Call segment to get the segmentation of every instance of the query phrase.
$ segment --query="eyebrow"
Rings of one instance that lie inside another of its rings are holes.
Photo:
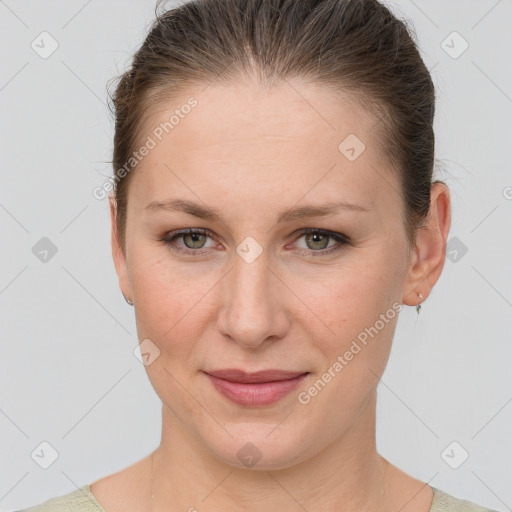
[[[335,214],[339,210],[344,209],[359,212],[369,212],[369,209],[358,204],[342,201],[328,203],[321,205],[312,205],[296,207],[287,210],[281,213],[277,219],[277,223],[314,217],[321,217]],[[162,202],[153,201],[144,208],[145,212],[150,213],[159,211],[184,212],[203,219],[216,220],[226,224],[221,212],[213,208],[204,206],[194,202],[182,199],[169,199]]]

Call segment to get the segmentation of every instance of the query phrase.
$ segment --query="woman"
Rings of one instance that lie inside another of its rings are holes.
[[[389,512],[489,511],[405,474],[377,452],[375,438],[376,389],[388,359],[400,310],[405,305],[420,308],[442,273],[451,218],[449,190],[442,181],[432,181],[434,154],[434,91],[432,80],[405,25],[375,0],[206,0],[189,2],[159,15],[128,71],[121,78],[115,91],[114,190],[110,202],[113,256],[122,293],[134,309],[143,359],[150,381],[163,404],[161,444],[154,452],[126,469],[28,510],[134,511],[347,511]]]

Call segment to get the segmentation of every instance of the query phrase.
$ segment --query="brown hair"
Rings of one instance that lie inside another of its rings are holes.
[[[133,172],[126,172],[126,167],[142,135],[141,130],[147,117],[163,102],[171,100],[194,86],[214,81],[230,82],[256,72],[261,86],[268,87],[290,78],[325,86],[334,91],[347,92],[378,117],[377,139],[388,161],[400,176],[401,189],[399,193],[404,199],[403,220],[410,246],[415,244],[417,230],[429,214],[434,157],[433,121],[435,106],[435,95],[432,80],[404,21],[397,19],[388,8],[376,0],[193,0],[159,14],[160,0],[155,9],[156,18],[144,42],[134,56],[130,68],[120,77],[112,99],[115,115],[113,169],[125,169],[120,177],[116,172],[113,193],[117,207],[116,224],[119,242],[124,251],[128,188]]]

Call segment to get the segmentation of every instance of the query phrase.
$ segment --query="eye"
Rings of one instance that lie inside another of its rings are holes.
[[[344,248],[345,246],[350,244],[350,238],[342,234],[315,228],[305,228],[298,233],[294,240],[296,241],[304,237],[306,244],[306,248],[299,248],[300,252],[306,257],[313,257],[330,255]],[[206,254],[209,248],[214,247],[216,243],[211,233],[205,229],[189,229],[168,233],[159,240],[176,252],[188,255],[199,256]],[[213,245],[205,245],[208,238],[212,239]],[[176,243],[180,238],[184,244]],[[329,240],[335,242],[329,246]]]
[[[304,237],[306,245],[306,250],[307,256],[323,256],[331,254],[340,250],[350,243],[350,239],[346,236],[342,234],[320,229],[311,228],[307,228],[299,232],[299,237],[295,239],[298,240]],[[329,240],[333,240],[335,242],[329,246]]]
[[[180,253],[192,255],[202,255],[208,251],[199,251],[198,249],[208,248],[213,246],[205,246],[206,238],[211,237],[208,231],[204,229],[187,229],[179,232],[169,233],[160,240],[163,242],[173,250]],[[178,245],[174,242],[178,239],[182,239],[185,245]]]

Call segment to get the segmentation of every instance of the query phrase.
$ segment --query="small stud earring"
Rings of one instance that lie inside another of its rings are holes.
[[[419,314],[421,310],[421,303],[418,303],[416,307],[417,314],[419,315]],[[423,295],[420,293],[419,292],[418,297],[419,299],[423,299]]]
[[[133,306],[134,303],[131,301],[123,294],[123,296],[126,302],[131,306]]]

